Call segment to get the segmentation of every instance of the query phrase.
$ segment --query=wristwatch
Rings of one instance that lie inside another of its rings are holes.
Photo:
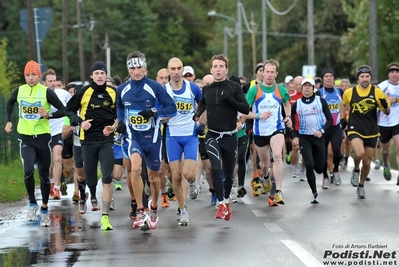
[[[152,109],[151,107],[151,111],[154,113],[154,117],[157,113],[157,109],[154,107]]]
[[[319,131],[323,134],[325,133],[325,131],[322,127]]]

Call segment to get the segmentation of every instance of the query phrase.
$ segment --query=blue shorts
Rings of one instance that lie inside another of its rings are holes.
[[[150,170],[154,171],[158,171],[160,170],[161,160],[161,142],[146,144],[142,145],[135,140],[127,139],[129,155],[129,158],[132,154],[136,153],[140,154],[141,158],[144,159],[147,166]]]
[[[169,163],[178,160],[180,161],[184,152],[184,159],[197,160],[198,154],[198,136],[167,136],[166,139],[167,144],[166,149]]]
[[[122,147],[122,151],[123,155],[124,158],[128,159],[130,158],[129,155],[129,150],[128,148],[129,144],[127,140],[128,139],[123,139],[121,147]]]
[[[115,161],[117,159],[121,159],[123,158],[122,147],[123,146],[119,145],[113,144],[114,152],[114,157]]]

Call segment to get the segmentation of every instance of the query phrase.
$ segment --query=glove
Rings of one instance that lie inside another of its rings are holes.
[[[124,122],[123,121],[119,121],[117,126],[116,128],[116,132],[123,134],[126,132],[126,126]]]
[[[223,90],[221,93],[221,99],[228,99],[230,96],[227,91]]]
[[[342,129],[345,129],[347,127],[348,123],[346,119],[342,118],[341,117],[340,124]]]
[[[155,115],[155,113],[151,110],[143,110],[138,113],[138,114],[147,119],[151,117],[154,117]]]
[[[382,98],[379,99],[381,105],[384,109],[388,108],[388,104],[386,99]]]
[[[201,123],[197,128],[196,133],[199,135],[204,135],[205,133],[205,124]]]

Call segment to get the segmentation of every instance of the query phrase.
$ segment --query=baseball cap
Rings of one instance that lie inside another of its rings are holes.
[[[291,75],[289,75],[285,77],[284,83],[286,83],[286,84],[294,79],[293,78]]]
[[[183,75],[184,76],[188,73],[193,75],[194,73],[194,69],[190,66],[184,66]]]
[[[302,80],[301,85],[302,87],[305,83],[309,83],[313,86],[315,86],[315,83],[313,79],[311,78],[306,78]]]

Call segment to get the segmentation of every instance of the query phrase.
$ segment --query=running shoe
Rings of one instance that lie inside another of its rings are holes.
[[[140,227],[147,223],[148,219],[149,221],[149,216],[145,211],[144,209],[139,209],[141,210],[137,210],[137,213],[135,221],[134,219],[133,228],[135,228]]]
[[[254,177],[256,178],[253,178],[251,182],[252,192],[253,196],[257,196],[261,195],[262,183],[261,179],[258,177]]]
[[[329,182],[330,180],[330,184],[334,184],[334,174],[332,173],[330,173],[329,180],[330,178]]]
[[[324,177],[326,178],[323,178],[322,185],[322,189],[328,189],[330,188],[329,184],[330,184],[329,178],[328,177]]]
[[[137,205],[136,201],[135,203],[131,203],[131,207],[130,211],[129,216],[132,220],[136,220]]]
[[[366,181],[371,181],[370,174],[368,174],[366,178]]]
[[[344,156],[344,162],[342,168],[345,170],[347,168],[348,164],[348,156]]]
[[[162,193],[161,201],[161,205],[164,209],[165,208],[170,206],[168,199],[168,197],[167,193]]]
[[[113,226],[110,224],[109,220],[109,216],[105,214],[103,214],[101,218],[101,229],[104,230],[113,230]]]
[[[238,190],[237,191],[237,197],[240,198],[244,197],[247,193],[247,192],[244,186],[239,186]]]
[[[276,202],[276,203],[280,204],[284,204],[282,205],[286,204],[284,203],[283,194],[280,190],[279,192],[276,192],[275,196],[274,194],[274,198]]]
[[[211,205],[216,205],[217,201],[217,197],[215,192],[212,192],[211,199]]]
[[[79,200],[79,191],[74,191],[74,193],[72,197],[73,202],[78,202]]]
[[[192,200],[196,199],[198,195],[198,188],[195,180],[191,181],[188,181],[189,185],[189,195]]]
[[[291,164],[291,154],[287,154],[286,157],[286,162],[287,164]]]
[[[397,181],[396,185],[399,186],[399,176],[398,174]]]
[[[144,186],[144,191],[147,196],[147,197],[151,197],[151,189],[150,185],[146,182]]]
[[[98,206],[98,202],[97,198],[92,198],[91,201],[92,207],[92,211],[96,211],[100,210],[100,207]]]
[[[122,190],[122,186],[120,181],[115,181],[115,190],[119,190],[117,191]]]
[[[226,203],[226,209],[227,211],[225,215],[224,220],[226,221],[230,220],[231,216],[231,212],[232,214],[231,210],[230,203]]]
[[[299,177],[299,173],[300,169],[299,164],[295,164],[297,165],[294,165],[294,170],[292,176],[292,178],[297,178]]]
[[[381,165],[379,160],[377,160],[379,159],[375,160],[374,164],[375,163],[374,169],[379,170]]]
[[[319,204],[318,193],[314,193],[313,196],[313,197],[310,203],[313,204]]]
[[[264,194],[266,194],[270,192],[272,186],[272,182],[271,181],[270,174],[267,179],[265,177],[263,180],[263,185],[262,183],[263,189]]]
[[[110,210],[115,210],[115,203],[113,197],[111,200],[110,206]]]
[[[225,203],[220,203],[218,207],[218,209],[214,218],[217,219],[225,219],[225,217],[228,213],[227,207]]]
[[[176,201],[176,196],[175,196],[173,188],[171,184],[168,184],[167,187],[167,192],[169,201]]]
[[[232,203],[236,203],[237,201],[237,192],[235,188],[232,188],[231,192],[230,193],[230,197],[229,195],[230,200]]]
[[[54,186],[52,197],[53,200],[60,200],[61,198],[60,190],[55,187]]]
[[[86,202],[88,198],[88,193],[85,193],[85,197],[84,199],[80,199],[79,202],[79,213],[81,214],[85,214],[87,210],[87,204]]]
[[[361,199],[365,199],[366,197],[365,192],[365,188],[363,187],[358,186],[357,189],[357,198]]]
[[[301,168],[299,172],[299,180],[301,181],[305,181],[306,179],[306,173],[305,169],[303,169]]]
[[[177,210],[177,215],[180,216],[181,215],[181,211],[179,206]],[[184,204],[184,209],[185,207],[186,211],[188,210],[186,204]]]
[[[27,214],[27,220],[32,221],[37,219],[36,212],[38,211],[38,207],[37,203],[32,203],[34,204],[29,203]]]
[[[157,209],[153,209],[151,206],[151,199],[148,204],[149,210],[150,215],[149,218],[148,222],[150,230],[151,229],[156,229],[159,223],[159,219],[157,211]]]
[[[336,172],[332,175],[334,175],[334,182],[336,186],[337,186],[341,185],[342,181],[340,175],[340,173],[338,172]]]
[[[178,224],[180,226],[189,226],[189,215],[186,211],[186,213],[181,213],[180,218]]]
[[[65,195],[69,194],[67,192],[67,184],[64,182],[62,182],[60,187],[61,195]]]
[[[388,181],[390,181],[392,177],[390,169],[390,165],[389,164],[386,166],[384,166],[383,170],[383,174],[384,178]]]
[[[358,172],[353,171],[352,174],[351,178],[351,182],[352,186],[357,187],[359,183],[359,178],[360,174],[359,170]]]
[[[50,225],[50,219],[48,210],[44,211],[45,210],[41,210],[40,213],[41,222],[40,223],[42,227],[49,227]]]
[[[268,202],[270,207],[277,206],[278,206],[278,202],[277,204],[274,198],[274,195],[270,195],[268,199]]]

